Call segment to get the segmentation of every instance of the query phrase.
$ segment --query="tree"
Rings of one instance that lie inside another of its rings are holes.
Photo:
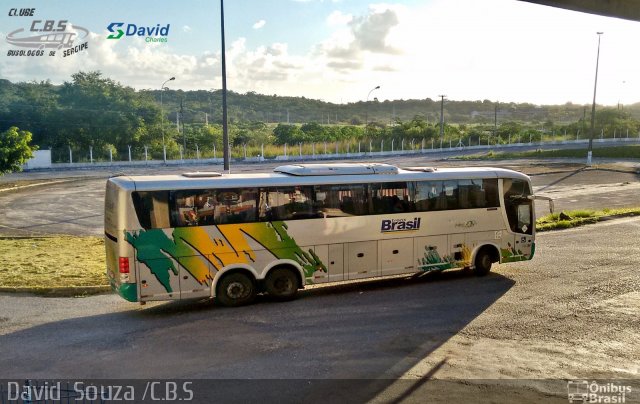
[[[275,137],[275,143],[281,145],[286,143],[289,144],[293,144],[305,141],[305,133],[300,130],[300,128],[295,125],[278,124],[276,128],[272,131]]]
[[[27,160],[33,156],[33,151],[37,150],[37,147],[28,145],[32,139],[32,135],[29,131],[20,130],[14,126],[0,134],[0,175],[15,171],[20,171]]]

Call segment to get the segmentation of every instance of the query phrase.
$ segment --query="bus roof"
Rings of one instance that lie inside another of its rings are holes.
[[[500,178],[511,178],[529,181],[529,177],[522,173],[507,169],[486,167],[462,168],[449,168],[413,167],[406,169],[399,168],[386,164],[379,169],[379,173],[363,171],[362,163],[355,163],[361,166],[349,166],[347,162],[332,167],[340,166],[339,172],[327,173],[318,173],[323,171],[330,172],[326,164],[314,165],[310,164],[282,166],[275,168],[273,173],[240,173],[236,174],[204,173],[187,173],[180,175],[120,176],[109,179],[123,189],[143,191],[189,189],[229,188],[246,187],[312,185],[345,183],[350,184],[388,182],[469,179]],[[394,167],[393,171],[388,167]]]

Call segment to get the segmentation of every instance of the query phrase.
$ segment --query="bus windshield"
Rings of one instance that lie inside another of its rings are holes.
[[[504,191],[504,198],[505,208],[510,228],[514,233],[532,234],[533,228],[533,213],[530,187],[528,182],[516,179],[504,179],[503,185]]]

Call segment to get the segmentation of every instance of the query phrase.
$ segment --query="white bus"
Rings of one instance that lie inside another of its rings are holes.
[[[112,288],[125,299],[134,302],[210,297],[227,306],[249,304],[259,292],[265,292],[277,299],[292,299],[304,285],[455,268],[471,268],[479,276],[487,274],[493,264],[532,259],[535,249],[534,201],[528,176],[514,171],[494,168],[437,169],[424,167],[400,168],[392,165],[373,163],[346,163],[342,164],[297,164],[278,167],[272,173],[250,174],[188,173],[180,175],[141,176],[116,176],[107,181],[105,203],[105,236],[108,277]]]

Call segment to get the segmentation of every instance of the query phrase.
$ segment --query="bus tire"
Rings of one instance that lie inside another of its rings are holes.
[[[275,299],[280,301],[293,299],[296,295],[299,287],[298,277],[292,268],[279,267],[270,271],[265,280],[265,289],[269,295]]]
[[[492,264],[494,261],[493,256],[488,248],[482,248],[477,254],[474,263],[474,274],[477,276],[485,276],[490,272]]]
[[[256,285],[252,278],[244,273],[240,272],[234,272],[223,277],[218,283],[216,297],[218,302],[223,306],[232,307],[240,306],[249,304],[256,298]]]

